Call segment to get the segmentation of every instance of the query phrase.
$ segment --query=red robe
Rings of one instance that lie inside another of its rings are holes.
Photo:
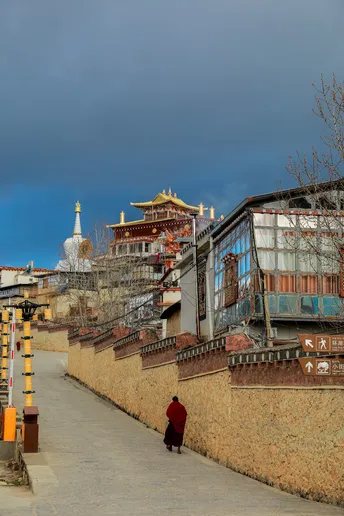
[[[181,403],[177,402],[172,402],[169,406],[166,413],[167,417],[172,424],[176,432],[182,434],[184,433],[185,423],[186,425],[187,412],[185,408]]]

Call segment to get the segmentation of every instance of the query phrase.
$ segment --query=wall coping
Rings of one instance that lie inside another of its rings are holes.
[[[79,328],[73,331],[68,334],[68,338],[69,340],[74,338],[78,336],[79,336]]]
[[[92,331],[90,332],[80,336],[79,339],[79,341],[81,341],[93,339],[94,332]]]
[[[268,364],[283,361],[291,361],[302,357],[315,356],[321,357],[322,356],[329,356],[329,353],[322,353],[318,352],[314,353],[304,351],[299,343],[291,344],[276,346],[272,348],[259,348],[235,351],[228,354],[228,367],[232,368],[238,366],[247,364],[262,363]]]
[[[109,329],[95,337],[94,337],[93,341],[95,345],[96,344],[112,336],[113,336],[113,328]]]
[[[190,348],[177,352],[176,357],[176,361],[179,362],[207,353],[217,350],[224,350],[226,346],[226,335],[221,337],[220,337],[202,344],[198,344]]]
[[[140,330],[137,331],[132,333],[126,336],[119,339],[114,343],[113,348],[114,349],[121,347],[121,346],[133,341],[141,339],[140,338]]]
[[[141,355],[151,353],[157,351],[158,351],[171,347],[175,347],[176,345],[176,336],[172,336],[146,345],[142,347],[140,351]]]

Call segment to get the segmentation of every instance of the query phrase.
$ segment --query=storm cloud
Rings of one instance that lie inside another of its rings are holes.
[[[189,202],[218,202],[222,210],[229,209],[245,196],[276,188],[281,178],[287,185],[289,180],[284,169],[288,155],[298,150],[308,150],[311,144],[316,144],[323,129],[312,113],[313,95],[312,83],[318,81],[320,74],[342,76],[343,25],[344,3],[340,0],[290,0],[286,2],[271,0],[136,0],[0,1],[0,171],[2,187],[17,202],[16,185],[26,185],[38,210],[42,197],[42,187],[52,202],[70,202],[77,193],[86,203],[88,224],[96,217],[115,223],[118,211],[132,201],[146,200],[160,190],[170,186]],[[51,233],[51,244],[62,239],[68,225],[64,214]]]

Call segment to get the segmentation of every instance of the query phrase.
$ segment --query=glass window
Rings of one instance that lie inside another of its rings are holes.
[[[278,288],[279,292],[289,292],[291,293],[296,292],[296,276],[290,275],[280,275],[278,279]]]
[[[255,312],[258,313],[263,313],[263,309],[262,296],[260,295],[255,295]]]
[[[277,309],[276,296],[274,295],[268,295],[268,304],[270,313],[277,313]]]
[[[135,253],[135,244],[129,244],[129,253]]]
[[[275,252],[273,251],[258,251],[258,258],[260,267],[265,270],[274,270],[275,268]]]
[[[296,216],[294,215],[277,215],[277,225],[280,227],[295,227],[296,225]]]
[[[305,251],[314,252],[317,248],[317,237],[316,232],[301,232],[300,235],[300,249]]]
[[[307,253],[308,254],[299,253],[298,256],[299,266],[299,270],[303,272],[317,272],[317,257],[316,255]]]
[[[256,246],[259,248],[274,248],[275,246],[274,230],[273,229],[263,228],[256,228],[255,232]]]
[[[215,291],[217,291],[221,289],[222,287],[223,279],[223,275],[222,273],[215,275]]]
[[[321,272],[336,273],[340,272],[339,271],[339,255],[337,256],[333,255],[329,255],[329,256],[324,255],[320,257],[321,265]]]
[[[297,312],[297,296],[295,295],[282,295],[278,296],[278,310],[280,314],[296,314]]]
[[[250,253],[247,253],[245,256],[245,268],[246,272],[249,272],[251,268],[250,261]]]
[[[264,281],[265,289],[268,291],[275,291],[275,276],[271,274],[265,274]]]
[[[316,228],[318,223],[318,216],[308,215],[300,215],[299,219],[301,228]]]
[[[278,230],[277,233],[277,247],[283,249],[295,249],[296,247],[296,233],[295,231],[285,230]]]
[[[148,243],[143,244],[145,245],[145,252],[149,253],[150,251],[151,253],[151,245],[152,244]]]
[[[338,230],[342,227],[343,221],[342,219],[341,221],[341,217],[330,216],[326,216],[326,217],[321,216],[320,218],[319,216],[319,225],[321,229],[328,230],[335,229],[333,230]]]
[[[335,297],[323,297],[323,315],[326,316],[339,316],[341,311],[341,306],[340,299]]]
[[[271,214],[261,213],[255,213],[254,216],[254,222],[256,226],[273,226],[274,224],[274,219],[275,215]]]
[[[282,252],[281,250],[278,254],[278,269],[281,270],[287,270],[294,271],[296,267],[295,264],[296,260],[294,259],[296,258],[295,253],[289,252]]]
[[[338,245],[338,235],[335,233],[322,233],[321,236],[320,240],[321,244],[321,250],[326,251],[333,253],[334,253],[339,250],[340,245]]]
[[[306,296],[301,296],[301,312],[302,314],[306,314],[313,315],[318,314],[319,310],[319,299],[318,297]]]

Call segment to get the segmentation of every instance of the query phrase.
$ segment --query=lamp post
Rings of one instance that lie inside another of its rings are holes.
[[[25,389],[23,392],[25,395],[25,400],[23,414],[23,424],[22,429],[23,451],[26,453],[33,453],[38,452],[38,416],[39,412],[37,406],[33,406],[33,401],[32,396],[34,392],[32,388],[32,377],[34,374],[32,371],[32,363],[31,328],[31,321],[38,307],[49,307],[49,304],[39,304],[29,301],[28,296],[28,292],[25,292],[23,302],[11,306],[16,312],[17,318],[22,318],[23,322],[23,328],[24,352],[23,356],[24,360],[24,373],[23,371]],[[46,319],[51,319],[51,310],[47,308],[45,314]]]

